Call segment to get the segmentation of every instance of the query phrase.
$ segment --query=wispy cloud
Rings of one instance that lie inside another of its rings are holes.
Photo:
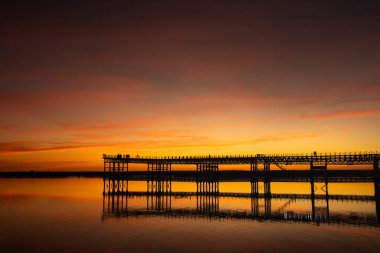
[[[301,118],[306,119],[312,119],[325,120],[329,119],[348,118],[357,118],[364,117],[379,116],[380,114],[380,110],[378,109],[362,109],[364,110],[337,111],[328,112],[324,113],[312,113],[306,114],[306,113],[301,115]]]
[[[38,152],[55,151],[84,148],[110,146],[110,144],[100,143],[75,143],[71,142],[51,143],[30,142],[14,141],[9,142],[0,142],[0,154],[10,154],[23,153]]]

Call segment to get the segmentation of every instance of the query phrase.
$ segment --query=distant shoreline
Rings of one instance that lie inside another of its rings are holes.
[[[60,178],[75,177],[96,178],[102,178],[104,174],[104,172],[100,171],[64,171],[41,172],[37,171],[26,171],[20,172],[22,171],[18,172],[0,172],[0,178]]]

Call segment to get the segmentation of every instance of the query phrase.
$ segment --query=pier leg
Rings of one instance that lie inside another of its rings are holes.
[[[117,187],[117,192],[118,192],[122,191],[121,187],[122,187],[120,174],[121,170],[120,161],[118,161],[117,176],[117,181],[118,181],[117,185],[118,189]]]
[[[311,160],[310,165],[310,179],[311,193],[311,197],[312,213],[312,221],[315,221],[315,198],[314,181],[314,169],[313,160]]]
[[[197,194],[210,194],[217,195],[219,194],[219,190],[218,175],[216,174],[218,171],[218,164],[216,163],[200,163],[196,165],[197,175],[196,173]]]
[[[115,176],[116,172],[115,174],[116,167],[115,162],[113,162],[112,167],[112,193],[115,193]]]
[[[327,170],[327,166],[326,164],[326,169],[325,182],[325,186],[326,200],[327,218],[330,223],[329,205],[329,200],[328,185],[328,179]]]
[[[103,181],[103,195],[105,194],[106,190],[106,160],[104,160],[104,166]]]
[[[121,192],[124,193],[125,193],[125,179],[124,168],[125,164],[124,166],[124,161],[122,161],[121,164],[121,173],[120,177],[121,181]]]
[[[251,196],[253,196],[257,197],[259,192],[258,184],[258,180],[257,179],[253,179],[251,182]]]
[[[127,175],[126,177],[126,193],[130,192],[129,191],[129,179]]]
[[[271,214],[271,188],[270,183],[271,185],[270,170],[270,163],[268,162],[264,162],[264,196],[265,216],[266,218],[270,218]]]
[[[255,161],[251,163],[250,166],[251,172],[257,172],[258,170],[258,163],[259,162]]]
[[[108,184],[106,183],[107,190],[106,190],[109,195],[111,191],[111,187],[110,189],[111,185],[111,162],[107,162],[106,169],[108,175],[107,178]]]
[[[257,176],[258,168],[258,164],[256,160],[255,162],[251,163],[251,173],[252,171],[251,180],[251,196],[255,196],[257,197],[259,192],[258,181],[258,174]]]
[[[266,197],[270,197],[271,195],[271,182],[269,181],[265,181],[264,184],[264,196]]]
[[[197,164],[197,174],[196,178],[197,188],[197,211],[203,213],[217,212],[219,209],[219,201],[218,197],[219,193],[218,175],[216,174],[218,171],[218,163],[206,162],[208,163],[201,163]]]
[[[270,163],[269,162],[265,162],[264,165],[264,170],[265,172],[269,172],[270,170]]]
[[[146,179],[147,181],[146,180],[147,185],[146,190],[147,188],[147,195],[149,195],[150,191],[149,182],[150,184],[150,176],[149,174],[151,170],[151,165],[149,162],[147,165],[147,170],[148,174]],[[148,204],[147,205],[148,207]]]
[[[379,157],[375,157],[374,160],[373,166],[374,178],[374,194],[376,206],[376,211],[377,223],[379,223],[380,225],[380,181],[379,162]]]
[[[125,176],[126,180],[126,192],[130,191],[129,190],[129,178],[128,173],[129,175],[128,171],[129,173],[129,164],[127,161],[126,166],[126,172]]]
[[[264,177],[265,175],[264,182],[264,196],[266,197],[270,197],[271,195],[271,190],[270,183],[271,185],[270,178],[270,163],[264,163]]]

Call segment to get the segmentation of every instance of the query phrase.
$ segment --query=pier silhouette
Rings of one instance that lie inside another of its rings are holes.
[[[145,157],[125,155],[103,155],[104,165],[104,177],[128,177],[135,180],[147,180],[147,178],[169,178],[175,181],[213,181],[218,182],[237,181],[292,182],[322,182],[326,183],[326,190],[328,182],[371,182],[378,181],[379,177],[379,154],[368,153],[330,154],[314,154],[310,155],[264,155],[260,154],[253,156],[189,156],[155,157]],[[219,171],[219,165],[241,165],[244,164],[250,165],[250,170],[242,171]],[[196,171],[172,171],[172,165],[177,164],[196,165]],[[147,172],[129,171],[129,164],[147,164]],[[305,165],[309,166],[309,170],[287,170],[286,165]],[[374,169],[353,169],[348,167],[356,165],[366,166],[372,165]],[[343,165],[346,169],[333,170],[327,168],[332,165]],[[270,193],[270,184],[267,184],[266,191]],[[272,170],[274,165],[278,170]],[[262,169],[258,169],[261,165]]]
[[[217,188],[219,182],[251,182],[251,191],[255,194],[259,194],[258,182],[264,182],[264,194],[271,195],[271,182],[310,182],[311,194],[314,195],[314,187],[315,183],[324,183],[324,189],[328,196],[328,182],[374,182],[375,196],[379,195],[380,184],[379,165],[379,154],[368,153],[320,154],[313,153],[312,155],[264,155],[260,154],[253,156],[197,156],[165,157],[133,157],[129,155],[103,155],[104,165],[104,177],[106,182],[107,177],[110,185],[113,178],[124,184],[129,180],[146,180],[151,183],[151,187],[165,187],[170,191],[170,185],[165,186],[158,182],[174,181],[193,182],[197,182],[197,187],[201,191],[205,191],[206,187]],[[244,164],[250,164],[250,171],[219,171],[219,164],[227,164],[231,165]],[[181,164],[196,165],[196,171],[172,171],[172,164]],[[147,164],[147,171],[129,171],[129,164],[133,163],[142,164]],[[306,170],[286,170],[285,165],[308,165],[310,169]],[[347,168],[354,165],[372,165],[374,169],[357,169]],[[331,165],[343,165],[347,167],[346,169],[327,169]],[[271,170],[271,166],[276,166],[278,170]],[[113,185],[109,187],[119,188],[119,182],[117,186]],[[262,165],[262,171],[258,168]]]
[[[246,219],[313,222],[317,224],[323,223],[346,224],[364,226],[379,226],[379,215],[380,215],[378,154],[358,154],[318,155],[314,154],[299,156],[270,156],[258,155],[254,156],[194,157],[170,157],[156,158],[132,157],[125,155],[109,156],[104,154],[104,185],[103,194],[104,198],[102,218],[146,215],[180,217]],[[374,196],[348,195],[329,195],[328,188],[328,182],[373,182],[375,191]],[[376,215],[364,216],[342,213],[330,212],[329,201],[353,201],[374,203],[376,207]],[[310,182],[310,194],[271,194],[271,182]],[[220,198],[249,198],[251,202],[251,209],[248,213],[236,210],[220,210],[219,205]],[[250,193],[219,192],[219,182],[250,182]],[[172,181],[187,182],[196,182],[196,192],[172,192]],[[309,211],[296,213],[292,212],[285,212],[287,206],[300,200],[307,200],[311,202],[311,207]],[[196,206],[192,208],[172,208],[172,198],[196,198]],[[244,171],[219,171],[219,164],[250,164],[250,170]],[[369,164],[373,166],[372,170],[355,169],[333,170],[327,170],[329,165],[341,165],[352,166]],[[135,198],[146,198],[146,208],[138,209],[128,208],[128,199]],[[146,191],[128,191],[128,181],[146,181]],[[172,164],[196,164],[196,171],[172,171]],[[147,163],[147,171],[128,171],[130,163]],[[286,170],[284,166],[291,164],[306,164],[310,166],[310,170]],[[272,199],[287,199],[285,206],[274,211],[271,205]],[[315,183],[322,184],[323,194],[315,194]],[[321,201],[325,203],[323,207],[315,205]],[[263,191],[260,192],[259,182],[263,184]],[[270,170],[273,165],[280,169]],[[258,204],[263,201],[263,206]],[[258,169],[261,164],[262,170]]]
[[[145,215],[180,217],[224,218],[305,222],[343,224],[378,227],[380,222],[379,217],[380,213],[379,176],[378,154],[359,154],[297,155],[289,156],[275,155],[269,156],[263,155],[247,156],[163,157],[159,158],[145,157],[132,157],[128,155],[104,156],[103,214],[102,219],[110,217],[121,217]],[[329,182],[374,182],[374,196],[362,195],[330,195],[328,191]],[[330,212],[329,201],[345,201],[368,202],[374,203],[376,211],[373,216],[364,216],[353,214]],[[310,182],[310,194],[272,194],[271,189],[271,182]],[[218,205],[221,198],[247,198],[251,200],[251,209],[248,213],[237,210],[221,210]],[[250,182],[250,193],[219,192],[219,182]],[[171,185],[173,181],[186,182],[196,182],[196,192],[173,192]],[[172,198],[196,198],[196,206],[192,208],[172,208]],[[308,200],[311,204],[310,210],[301,212],[286,212],[286,206],[301,200]],[[219,164],[250,164],[250,169],[246,171],[219,171]],[[329,165],[372,165],[374,169],[356,169],[328,170]],[[129,198],[146,198],[146,208],[132,209],[128,208],[128,202]],[[146,181],[146,191],[128,191],[128,181]],[[196,171],[172,171],[172,164],[192,164],[196,166]],[[128,171],[131,163],[147,163],[147,171]],[[282,208],[273,211],[271,204],[273,199],[283,199],[288,200]],[[287,170],[285,166],[295,164],[306,164],[310,166],[310,170]],[[315,194],[315,183],[322,184],[323,194]],[[315,204],[321,201],[326,204],[322,207]],[[260,192],[259,182],[263,184],[263,191]],[[277,170],[271,170],[271,166],[276,166]],[[258,204],[263,202],[263,206]]]

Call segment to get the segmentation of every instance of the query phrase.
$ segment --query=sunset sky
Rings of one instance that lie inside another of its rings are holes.
[[[115,1],[12,1],[0,5],[0,170],[102,170],[102,153],[115,153],[147,155],[181,155],[283,153],[371,151],[380,150],[380,5],[378,1]]]

